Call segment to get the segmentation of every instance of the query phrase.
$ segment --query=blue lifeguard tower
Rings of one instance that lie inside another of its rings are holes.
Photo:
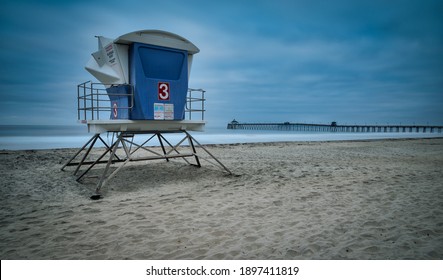
[[[193,57],[200,50],[187,39],[173,33],[157,30],[143,30],[126,34],[114,39],[98,36],[98,50],[92,56],[85,67],[99,82],[87,82],[77,85],[78,103],[78,120],[88,126],[88,131],[95,134],[62,168],[69,166],[77,166],[73,174],[78,175],[82,167],[86,167],[77,178],[78,182],[93,168],[98,164],[107,164],[96,187],[97,198],[102,187],[127,163],[133,161],[161,159],[182,158],[191,165],[187,158],[195,158],[195,166],[201,166],[196,147],[200,148],[219,166],[229,173],[228,169],[192,136],[188,131],[203,131],[205,126],[204,115],[205,90],[199,89],[190,89],[188,85]],[[99,140],[105,145],[105,150],[97,159],[90,161],[91,149]],[[183,139],[174,145],[165,138],[165,133],[183,133]],[[146,146],[152,139],[156,139],[160,145],[162,152],[160,153]],[[111,144],[106,143],[101,136],[102,133],[113,133]],[[141,143],[134,141],[134,135],[147,136],[147,140]],[[181,148],[186,141],[188,152],[182,152]],[[112,171],[111,164],[122,163]],[[143,156],[138,155],[139,151],[145,152]]]

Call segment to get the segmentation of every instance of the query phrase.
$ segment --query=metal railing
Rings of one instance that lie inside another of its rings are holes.
[[[83,121],[90,120],[109,119],[112,108],[109,96],[120,97],[124,97],[128,98],[128,107],[121,107],[118,109],[129,109],[133,108],[134,101],[133,92],[133,88],[134,87],[130,86],[130,93],[126,94],[122,93],[107,93],[106,88],[112,86],[118,86],[113,84],[92,83],[91,81],[87,81],[78,85],[77,88],[78,99],[77,97],[78,105],[78,119]],[[103,112],[108,112],[107,116],[103,118]]]
[[[206,98],[205,100],[205,90],[201,89],[195,89],[189,88],[187,97],[186,102],[185,113],[189,114],[188,115],[188,120],[192,120],[193,115],[200,115],[200,119],[204,121],[205,106],[204,108]]]
[[[122,93],[107,93],[106,88],[113,86],[120,86],[116,84],[110,84],[94,83],[89,81],[82,83],[77,86],[78,116],[78,121],[97,120],[103,119],[107,120],[110,119],[111,112],[113,110],[109,96],[118,97],[124,97],[128,98],[128,107],[119,107],[119,109],[126,109],[131,110],[134,106],[134,90],[132,85],[130,85],[130,91],[128,94]],[[189,120],[198,118],[204,121],[204,112],[206,111],[204,106],[205,98],[204,96],[205,92],[203,89],[193,89],[189,88],[187,94],[185,108],[185,117]],[[106,112],[105,116],[102,115]]]

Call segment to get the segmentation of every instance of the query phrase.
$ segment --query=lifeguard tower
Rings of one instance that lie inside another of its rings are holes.
[[[199,89],[190,89],[188,85],[193,57],[199,50],[193,43],[178,35],[160,30],[143,30],[126,34],[114,39],[98,36],[98,51],[94,52],[85,68],[100,82],[87,82],[77,85],[78,103],[78,120],[88,126],[88,131],[94,134],[88,142],[62,167],[62,171],[68,166],[76,166],[74,173],[79,181],[99,164],[106,164],[97,184],[95,199],[99,198],[101,188],[129,162],[134,161],[181,158],[187,163],[201,167],[200,156],[197,152],[196,146],[205,152],[208,161],[220,167],[226,172],[231,173],[227,168],[191,135],[188,131],[203,131],[205,126],[204,115],[205,90]],[[106,148],[101,155],[91,161],[91,150],[100,141]],[[183,135],[175,145],[167,139],[166,135],[173,133]],[[161,152],[155,151],[147,145],[154,141],[161,147]],[[112,134],[112,140],[108,144],[102,137],[102,133]],[[134,141],[135,136],[143,138],[143,141]]]

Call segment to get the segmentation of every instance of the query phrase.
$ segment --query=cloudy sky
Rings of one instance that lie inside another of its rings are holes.
[[[189,86],[207,89],[207,121],[212,125],[223,125],[234,119],[245,122],[310,122],[327,123],[333,121],[351,124],[400,123],[443,124],[443,0],[368,1],[342,0],[332,1],[294,0],[225,0],[221,1],[195,0],[129,0],[121,1],[65,0],[3,0],[0,12],[0,124],[76,124],[76,85],[93,78],[83,67],[97,47],[96,35],[114,38],[129,32],[145,29],[160,29],[178,34],[188,39],[201,49],[195,57]]]

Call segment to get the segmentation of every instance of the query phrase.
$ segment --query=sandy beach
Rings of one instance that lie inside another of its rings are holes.
[[[97,178],[86,179],[83,183],[76,182],[72,166],[65,171],[59,169],[77,150],[69,149],[0,152],[0,238],[0,259],[317,259],[443,259],[443,139],[434,139],[315,142],[267,143],[206,146],[235,174],[231,176],[204,161],[200,169],[189,165],[182,160],[140,162],[128,164],[103,189],[103,199],[95,201],[88,198],[95,189]]]

